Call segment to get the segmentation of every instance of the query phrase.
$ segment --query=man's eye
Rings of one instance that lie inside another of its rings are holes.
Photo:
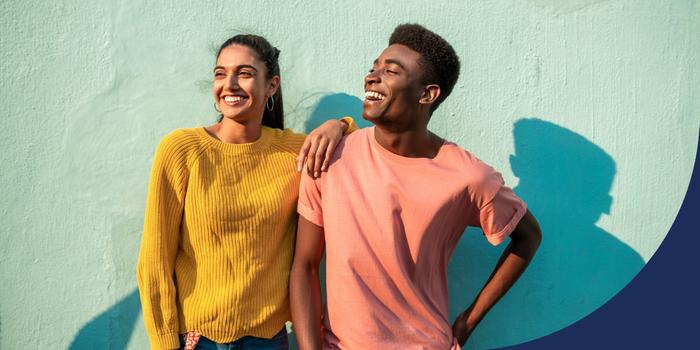
[[[397,74],[397,72],[392,70],[386,70],[387,73],[392,74]]]
[[[369,73],[373,73],[375,71],[374,68],[372,68],[367,72]]]
[[[215,72],[214,75],[216,77],[224,76],[225,74],[223,72],[219,71],[217,72]]]
[[[242,71],[238,73],[239,75],[246,76],[252,76],[252,73],[248,71]]]

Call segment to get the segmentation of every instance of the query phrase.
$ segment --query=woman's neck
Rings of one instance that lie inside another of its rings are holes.
[[[225,143],[238,144],[249,143],[257,141],[260,138],[262,130],[260,121],[255,120],[251,121],[241,122],[226,118],[223,118],[222,121],[206,128],[221,141]]]

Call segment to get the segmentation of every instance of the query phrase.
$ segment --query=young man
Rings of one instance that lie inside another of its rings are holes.
[[[389,41],[389,45],[375,61],[365,80],[363,117],[376,125],[348,135],[339,145],[327,174],[315,180],[305,174],[302,179],[298,207],[300,215],[290,285],[292,316],[301,349],[458,349],[488,311],[516,281],[534,255],[541,240],[538,224],[525,205],[503,182],[500,174],[457,145],[442,139],[427,129],[431,114],[450,93],[458,77],[459,59],[451,46],[442,38],[418,25],[401,25],[396,28]],[[446,267],[462,233],[467,226],[481,226],[488,241],[496,246],[510,236],[510,242],[480,294],[452,325],[448,318]],[[326,272],[327,301],[322,313],[318,268],[324,249],[327,249]]]

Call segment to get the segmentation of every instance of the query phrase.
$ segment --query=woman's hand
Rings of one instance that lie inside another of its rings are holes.
[[[326,171],[335,148],[342,138],[344,133],[348,129],[348,124],[340,120],[328,120],[310,133],[307,136],[302,146],[297,159],[297,170],[301,171],[305,162],[308,174],[314,178],[319,178],[321,171]]]

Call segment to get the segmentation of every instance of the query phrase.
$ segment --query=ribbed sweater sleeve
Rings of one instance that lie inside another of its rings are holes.
[[[154,158],[147,197],[143,233],[137,271],[137,277],[142,305],[145,325],[150,339],[151,349],[179,349],[177,297],[174,279],[175,260],[180,237],[180,226],[182,218],[188,173],[186,147],[187,139],[183,132],[178,130],[164,137],[157,148]]]

